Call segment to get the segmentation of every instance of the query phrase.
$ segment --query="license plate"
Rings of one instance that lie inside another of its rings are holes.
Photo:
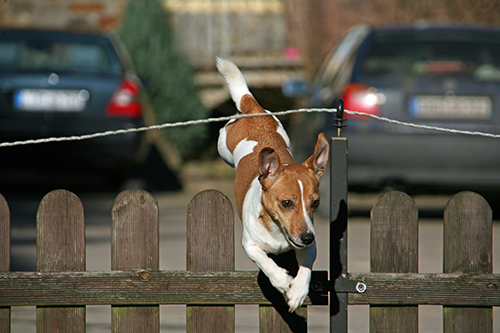
[[[89,94],[87,90],[59,90],[37,89],[23,89],[16,91],[14,97],[14,106],[17,110],[26,111],[45,111],[68,112],[80,112],[84,109],[89,98]]]
[[[491,117],[492,113],[492,103],[490,98],[486,96],[417,96],[411,98],[409,102],[409,111],[412,116],[418,118],[434,118],[457,119],[487,119]]]

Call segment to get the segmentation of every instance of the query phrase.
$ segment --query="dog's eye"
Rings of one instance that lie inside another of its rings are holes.
[[[293,207],[293,202],[290,200],[284,200],[281,202],[283,207],[287,209],[289,209]]]
[[[319,204],[320,204],[320,200],[318,199],[314,200],[311,204],[311,207],[314,209],[318,208]]]

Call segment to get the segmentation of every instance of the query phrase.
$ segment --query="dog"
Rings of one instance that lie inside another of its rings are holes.
[[[273,115],[243,118],[229,121],[220,131],[218,142],[218,152],[222,159],[235,169],[234,197],[237,211],[243,223],[242,245],[247,255],[269,279],[272,285],[283,294],[291,313],[301,306],[308,294],[313,263],[316,257],[315,231],[313,223],[313,214],[320,202],[318,188],[329,158],[329,144],[324,134],[320,132],[313,155],[301,164],[296,164],[290,151],[290,140],[280,121]],[[217,58],[217,68],[227,81],[230,93],[239,111],[244,114],[271,113],[262,108],[250,92],[241,71],[230,61]],[[268,255],[284,253],[294,249],[299,267],[297,274],[294,278],[284,269],[276,264]]]

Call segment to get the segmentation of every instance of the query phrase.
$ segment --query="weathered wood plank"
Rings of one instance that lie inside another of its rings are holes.
[[[47,272],[83,271],[86,269],[85,252],[85,235],[83,206],[79,198],[74,194],[65,190],[56,190],[47,194],[42,200],[39,206],[37,214],[37,270]]]
[[[138,270],[134,271],[66,272],[0,272],[0,306],[35,305],[72,305],[137,304],[141,305],[156,304],[270,304],[261,291],[258,282],[258,271],[145,271]],[[500,306],[500,274],[462,274],[458,273],[422,274],[372,273],[353,274],[347,274],[348,280],[365,282],[368,288],[363,294],[353,293],[349,294],[349,305],[375,304],[388,305],[413,305],[417,304],[434,305],[479,306],[483,305]],[[324,275],[326,271],[313,271],[313,283],[319,275]],[[312,304],[309,296],[304,304]],[[314,305],[328,305],[325,301]]]
[[[445,273],[492,273],[492,212],[486,200],[476,193],[470,192],[460,192],[452,198],[445,209],[444,218],[444,242],[443,269]],[[493,332],[493,327],[492,307],[476,307],[472,308],[462,307],[452,307],[444,306],[443,310],[444,332],[458,333],[463,332]]]
[[[0,272],[6,272],[10,271],[11,267],[11,243],[10,220],[10,211],[7,203],[4,197],[0,193]],[[4,307],[0,307],[0,332],[10,332],[11,328],[11,319],[11,308],[8,306]]]
[[[82,271],[86,270],[84,216],[83,207],[79,198],[71,192],[63,190],[56,190],[47,194],[41,201],[37,214],[37,271],[44,272]],[[86,310],[85,306],[65,307],[49,307],[37,306],[37,332],[86,332],[85,324]],[[56,289],[54,285],[51,289]]]
[[[418,270],[418,211],[415,203],[412,198],[403,192],[391,191],[381,196],[375,204],[371,212],[371,271],[374,273],[416,273]]]
[[[234,214],[230,200],[221,192],[214,190],[208,190],[199,193],[193,198],[188,207],[187,226],[187,262],[186,266],[188,271],[212,270],[217,271],[234,271],[235,266],[234,247]],[[235,310],[234,305],[222,306],[209,306],[189,305],[187,309],[187,332],[235,332]]]
[[[416,273],[418,269],[418,211],[414,200],[403,192],[393,191],[385,194],[378,199],[371,212],[371,246],[370,250],[371,266],[371,271],[375,273]],[[418,306],[393,307],[370,305],[370,332],[400,332],[404,333],[411,332],[418,332]]]
[[[225,195],[218,191],[214,190],[206,190],[198,194],[193,198],[188,207],[187,226],[187,259],[186,267],[190,271],[200,271],[204,270],[219,271],[233,271],[235,266],[234,257],[234,215],[232,206],[230,201]]]
[[[280,313],[272,306],[260,306],[259,311],[260,333],[275,333],[273,332],[287,333],[291,332],[298,333],[303,333],[307,332],[307,307],[302,307],[298,309],[293,313],[286,312],[286,309]]]
[[[128,190],[120,193],[115,200],[112,210],[112,249],[111,253],[112,259],[111,266],[112,270],[127,270],[134,269],[159,270],[159,226],[158,221],[159,215],[158,204],[155,198],[145,191],[139,190]]]
[[[112,247],[111,251],[112,259],[111,265],[112,270],[125,270],[136,269],[159,270],[159,211],[156,199],[147,192],[140,190],[128,190],[120,193],[117,197],[112,208]],[[159,332],[159,305],[142,306],[135,305],[133,306],[112,306],[112,332]],[[144,274],[138,278],[145,278]]]
[[[349,294],[349,305],[371,304],[392,305],[409,305],[413,304],[434,305],[476,306],[483,305],[497,306],[500,302],[500,274],[494,274],[397,274],[385,273],[351,274],[347,275],[349,280],[365,282],[368,290],[360,294],[353,293]]]
[[[267,333],[280,332],[285,333],[291,332],[300,333],[307,332],[307,307],[303,306],[292,313],[289,312],[289,307],[286,303],[284,296],[272,285],[268,278],[264,273],[260,272],[258,278],[259,285],[264,295],[272,304],[271,306],[267,305],[260,305],[259,310],[259,315],[260,333]],[[271,258],[276,262],[278,266],[282,267],[288,271],[292,276],[296,276],[299,268],[294,251],[290,251],[283,254],[276,256],[271,255]]]
[[[18,272],[0,273],[0,305],[69,305],[138,304],[143,305],[151,304],[271,304],[264,296],[257,281],[259,271],[152,271],[138,270],[134,271],[75,272]],[[327,273],[324,271],[314,271],[312,280]],[[328,305],[324,298],[316,297],[321,303],[314,301],[314,305]],[[308,296],[305,304],[313,304]]]

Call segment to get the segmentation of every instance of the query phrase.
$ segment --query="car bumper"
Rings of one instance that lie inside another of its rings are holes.
[[[349,150],[348,161],[348,176],[350,188],[366,188],[381,189],[385,187],[398,186],[418,188],[428,188],[446,190],[493,190],[500,191],[500,140],[460,135],[405,135],[372,133],[368,134],[352,133],[346,132]]]
[[[0,153],[3,157],[0,168],[5,169],[13,168],[44,169],[125,169],[130,168],[139,163],[140,153],[143,143],[143,133],[129,133],[75,141],[43,143],[0,148]],[[62,124],[63,119],[56,122],[42,124],[34,122],[2,121],[0,128],[0,142],[14,142],[32,139],[76,136],[140,126],[139,123],[124,120],[103,121],[99,119],[89,120],[81,120],[79,121],[72,120]]]

